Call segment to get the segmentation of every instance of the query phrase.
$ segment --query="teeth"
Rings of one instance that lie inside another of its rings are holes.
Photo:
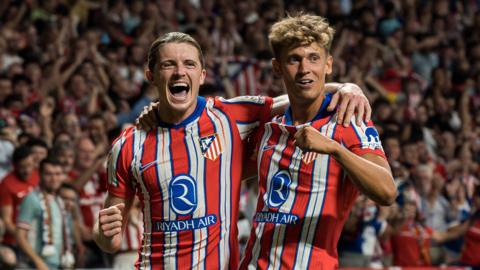
[[[310,83],[313,81],[311,80],[300,80],[299,83],[304,84]]]
[[[188,87],[187,83],[181,82],[177,83],[175,83],[171,86],[176,87]]]

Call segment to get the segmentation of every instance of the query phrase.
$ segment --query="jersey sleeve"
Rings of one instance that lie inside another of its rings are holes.
[[[17,227],[27,230],[30,230],[31,226],[31,222],[37,218],[38,218],[38,215],[41,210],[39,207],[40,202],[38,200],[34,192],[30,192],[23,200],[21,204],[20,205],[17,220]]]
[[[13,201],[12,197],[9,193],[9,191],[7,187],[6,186],[5,182],[2,182],[0,185],[0,207],[8,206],[12,206],[13,205]]]
[[[341,143],[351,151],[359,156],[369,153],[375,154],[381,156],[386,159],[380,139],[378,132],[371,121],[367,123],[362,122],[360,126],[356,125],[354,116],[352,118],[349,127],[345,127],[341,126],[342,132],[341,139]]]
[[[221,109],[234,119],[242,139],[247,138],[255,128],[265,123],[271,119],[271,113],[273,105],[273,99],[269,97],[259,96],[242,96],[229,99],[215,98],[214,103],[215,106]]]
[[[108,192],[117,197],[124,198],[129,198],[134,196],[135,192],[132,182],[133,176],[131,172],[131,164],[133,157],[133,152],[132,145],[133,147],[134,128],[132,127],[126,129],[114,142],[110,151],[107,163],[107,175],[108,179],[107,188]]]

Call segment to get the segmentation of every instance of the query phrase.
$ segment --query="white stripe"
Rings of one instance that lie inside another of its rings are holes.
[[[293,210],[295,198],[299,180],[299,170],[302,164],[302,152],[300,148],[296,147],[292,155],[292,160],[289,166],[289,170],[291,177],[292,182],[289,188],[290,190],[288,197],[284,204],[280,207],[279,212],[285,213],[289,213]],[[276,224],[274,232],[273,239],[277,242],[272,243],[270,254],[270,262],[269,269],[280,269],[281,265],[283,249],[283,243],[286,236],[286,229],[288,225],[282,224]],[[281,129],[286,131],[282,124]]]
[[[157,168],[159,176],[159,182],[163,197],[162,199],[163,203],[163,213],[162,220],[168,220],[166,221],[176,220],[177,216],[171,208],[169,202],[169,184],[173,176],[171,160],[170,143],[171,145],[170,136],[171,136],[169,128],[158,128],[158,139],[157,160],[163,161],[157,163]],[[177,264],[176,260],[177,246],[177,232],[172,232],[164,231],[164,236],[165,246],[163,260],[164,258],[164,269],[175,269]],[[165,147],[162,149],[162,145]]]
[[[141,250],[140,254],[141,258],[141,262],[140,269],[151,269],[151,264],[150,257],[152,253],[151,250],[151,237],[152,231],[151,224],[150,195],[148,189],[147,189],[140,171],[141,163],[141,158],[143,154],[143,149],[142,147],[144,144],[146,136],[145,132],[136,131],[134,136],[133,147],[134,150],[132,162],[131,164],[133,177],[136,179],[139,184],[143,199],[144,203],[143,215],[144,219],[144,226],[143,241]]]
[[[263,157],[263,147],[268,141],[272,133],[272,129],[271,124],[265,124],[265,130],[258,150],[257,161],[257,170],[260,174],[260,169],[261,161]],[[252,249],[252,259],[248,264],[248,269],[256,269],[256,265],[250,265],[252,261],[254,262],[258,261],[254,258],[258,258],[258,254],[255,253],[259,252],[255,250],[256,246],[261,239],[261,236],[263,232],[263,227],[259,228],[260,223],[256,225],[258,226],[255,229],[256,240],[255,241],[254,246]],[[242,265],[243,263],[244,257],[241,262]]]
[[[325,196],[328,173],[329,155],[320,155],[314,162],[314,167],[312,173],[312,184],[310,192],[311,193],[307,208],[300,238],[296,254],[296,259],[293,266],[294,268],[303,269],[307,268],[310,255],[312,251],[314,237],[316,232],[316,228],[318,223],[323,206],[323,201]],[[320,133],[332,139],[336,124],[337,123],[331,121],[320,129]]]
[[[280,159],[281,159],[283,150],[286,148],[289,135],[284,128],[282,130],[282,134],[279,139],[277,144],[272,151],[275,152],[272,154],[268,172],[266,186],[265,190],[267,191],[270,190],[270,179],[277,173],[279,169],[278,167]],[[256,237],[256,241],[253,247],[252,252],[252,258],[249,264],[248,269],[256,269],[261,249],[261,238],[266,223],[259,222],[255,231]],[[266,126],[266,131],[264,136],[262,139],[262,143],[260,146],[260,152],[264,145],[265,146],[268,141],[268,137],[270,137],[273,132],[273,128],[269,122]],[[262,199],[264,203],[263,211],[268,210],[268,192],[265,192]],[[260,165],[261,159],[263,155],[260,155],[258,161],[258,169],[260,172]]]
[[[113,183],[116,181],[118,181],[116,176],[118,159],[120,156],[122,147],[124,144],[126,140],[125,135],[125,131],[124,131],[120,138],[117,141],[112,147],[110,154],[110,159],[108,163],[108,184]]]
[[[186,127],[186,144],[190,162],[190,169],[189,173],[196,180],[197,190],[197,207],[192,216],[193,217],[202,217],[206,215],[206,205],[207,203],[205,195],[205,188],[204,183],[205,179],[204,175],[205,169],[205,159],[202,154],[201,147],[199,142],[198,121],[195,121]],[[206,241],[208,232],[206,228],[193,230],[193,237],[192,260],[191,269],[204,269],[205,267],[204,263],[206,252]]]
[[[211,108],[207,108],[207,112],[210,118],[214,120],[217,135],[223,148],[223,152],[221,156],[221,160],[220,187],[220,210],[218,219],[220,219],[221,225],[221,239],[219,244],[220,248],[219,258],[220,260],[220,267],[224,269],[228,268],[229,260],[225,260],[230,257],[230,252],[229,247],[231,226],[230,222],[231,218],[231,213],[230,209],[231,205],[231,187],[232,181],[231,177],[232,149],[233,139],[231,136],[232,131],[230,129],[228,119],[222,112],[212,106]]]

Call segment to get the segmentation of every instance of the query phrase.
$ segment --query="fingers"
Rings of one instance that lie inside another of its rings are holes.
[[[106,237],[111,237],[117,234],[121,233],[122,227],[122,223],[123,219],[122,212],[125,207],[125,203],[121,203],[101,210],[99,213],[99,223],[101,230]]]
[[[366,114],[365,117],[365,121],[366,123],[370,122],[371,118],[371,116],[372,110],[370,105],[367,100],[367,103],[363,106],[365,106],[365,110]]]
[[[330,103],[327,108],[327,111],[332,111],[336,108],[340,97],[340,93],[338,91],[334,93],[331,99]]]
[[[361,126],[365,111],[364,113],[364,111],[365,107],[361,104],[360,104],[357,110],[357,114],[356,121],[357,126]]]
[[[140,115],[136,120],[136,126],[141,129],[147,131],[149,131],[155,127],[157,123],[156,111],[158,108],[158,102],[156,103],[152,103],[149,105],[144,107],[143,111]]]
[[[337,113],[338,117],[337,120],[337,124],[342,124],[344,121],[345,117],[345,113],[346,113],[349,101],[349,98],[348,98],[344,96],[341,101],[340,106],[337,107]],[[348,119],[350,118],[345,118]]]

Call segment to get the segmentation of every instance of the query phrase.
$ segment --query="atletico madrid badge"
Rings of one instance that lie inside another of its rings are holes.
[[[315,160],[318,156],[318,153],[314,152],[305,152],[303,153],[302,154],[302,159],[305,164],[308,164]]]
[[[220,138],[217,134],[212,134],[207,136],[206,136],[199,139],[200,141],[201,150],[202,152],[204,157],[213,161],[217,159],[217,158],[222,152],[222,147],[221,143]]]

